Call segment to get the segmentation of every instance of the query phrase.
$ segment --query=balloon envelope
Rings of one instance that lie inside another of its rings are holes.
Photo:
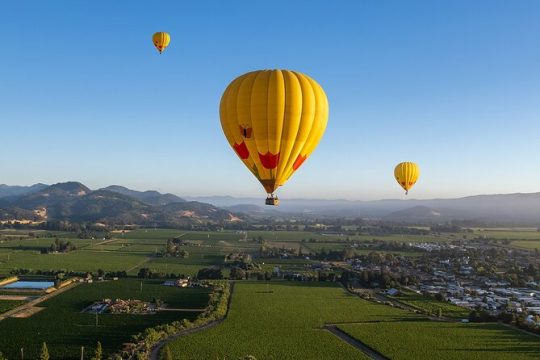
[[[170,36],[168,33],[164,32],[155,32],[152,38],[153,42],[153,43],[157,50],[161,53],[162,53],[169,44],[170,42]]]
[[[396,180],[401,187],[405,190],[407,194],[410,189],[412,188],[419,178],[420,172],[418,165],[412,162],[403,162],[395,166],[394,173]]]
[[[242,161],[261,183],[268,194],[272,194],[279,186],[283,185],[311,154],[319,142],[326,128],[328,116],[328,103],[326,95],[320,85],[305,74],[286,70],[261,70],[247,73],[233,80],[226,89],[221,99],[220,110],[221,124],[228,142]]]

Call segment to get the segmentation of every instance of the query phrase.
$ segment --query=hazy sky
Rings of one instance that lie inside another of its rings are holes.
[[[278,194],[287,197],[372,199],[405,197],[393,178],[393,166],[400,161],[416,161],[422,168],[421,178],[409,196],[416,198],[449,197],[483,193],[540,192],[540,1],[366,1],[239,1],[107,1],[103,0],[27,1],[3,1],[0,10],[0,83],[1,183],[26,185],[38,182],[80,181],[94,189],[116,183],[140,190],[153,189],[184,195],[264,196],[264,190],[227,145],[219,121],[218,106],[222,92],[232,79],[247,71],[265,68],[284,68],[308,73],[324,87],[330,102],[330,116],[327,131],[316,151]],[[162,56],[153,47],[150,36],[156,31],[169,31],[173,40]]]

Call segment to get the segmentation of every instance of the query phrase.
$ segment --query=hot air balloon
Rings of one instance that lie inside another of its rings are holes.
[[[220,106],[221,125],[228,142],[242,161],[261,183],[268,194],[266,205],[278,205],[280,200],[273,194],[278,187],[283,185],[311,154],[318,144],[326,128],[328,116],[328,100],[321,86],[315,81],[306,75],[298,72],[286,70],[261,70],[247,73],[238,77],[229,84],[222,96]]]
[[[394,175],[396,180],[399,184],[406,192],[407,195],[408,192],[414,185],[419,178],[420,170],[417,164],[410,162],[402,162],[397,165],[394,170]]]
[[[154,46],[156,47],[160,54],[166,49],[170,42],[170,35],[166,32],[155,32],[152,38]]]

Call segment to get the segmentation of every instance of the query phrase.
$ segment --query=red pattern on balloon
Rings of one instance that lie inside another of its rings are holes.
[[[235,151],[241,159],[245,160],[245,159],[249,158],[249,150],[248,150],[246,145],[245,142],[243,142],[239,144],[234,143],[233,147]]]
[[[265,154],[260,154],[259,152],[259,157],[262,164],[266,169],[273,169],[277,167],[279,160],[280,153],[274,154],[270,153],[272,152],[268,152]]]
[[[293,170],[296,171],[303,163],[307,158],[307,156],[303,156],[300,154],[299,154],[295,161],[293,165]]]

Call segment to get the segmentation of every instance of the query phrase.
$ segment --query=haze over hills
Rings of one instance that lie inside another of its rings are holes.
[[[144,191],[145,192],[140,191],[132,190],[122,186],[116,185],[112,185],[102,189],[122,194],[128,196],[132,197],[145,203],[152,205],[166,205],[172,203],[183,202],[187,201],[173,194],[168,193],[162,194],[156,191],[152,190]]]
[[[111,189],[92,190],[78,182],[65,182],[43,187],[37,192],[35,187],[28,187],[25,193],[15,196],[5,196],[0,198],[0,220],[25,220],[29,221],[66,220],[74,222],[88,222],[108,224],[133,224],[157,226],[181,226],[204,223],[218,223],[240,220],[237,216],[226,210],[220,209],[212,205],[193,201],[186,201],[170,194],[161,194],[157,192],[139,192],[116,186]]]
[[[4,197],[21,195],[30,193],[38,191],[48,186],[49,185],[39,183],[29,186],[11,186],[4,184],[0,184],[0,198]]]
[[[187,218],[195,222],[208,221],[218,222],[236,218],[236,214],[240,213],[250,216],[271,216],[299,215],[309,217],[358,217],[417,224],[439,223],[454,220],[472,221],[480,223],[495,223],[540,225],[540,193],[481,195],[453,199],[407,200],[395,199],[371,201],[330,200],[310,199],[283,199],[279,207],[264,206],[262,198],[237,198],[228,196],[202,197],[180,197],[171,193],[163,194],[156,191],[136,191],[118,185],[114,185],[94,191],[78,182],[68,182],[52,185],[37,184],[30,186],[16,186],[0,185],[0,215],[2,219],[36,217],[36,209],[47,209],[47,218],[87,221],[103,221],[107,223],[126,223],[130,222],[145,224],[156,222],[173,225],[186,223]]]
[[[225,196],[205,197],[186,197],[187,199],[207,202],[217,206],[229,208],[239,212],[252,213],[300,213],[306,216],[352,217],[375,218],[385,220],[412,223],[423,223],[444,222],[452,220],[464,220],[493,223],[520,223],[532,225],[540,224],[540,193],[519,193],[511,194],[479,195],[453,199],[435,199],[425,200],[409,199],[405,200],[395,199],[368,201],[305,199],[282,199],[279,208],[263,206],[261,198],[237,198]]]

